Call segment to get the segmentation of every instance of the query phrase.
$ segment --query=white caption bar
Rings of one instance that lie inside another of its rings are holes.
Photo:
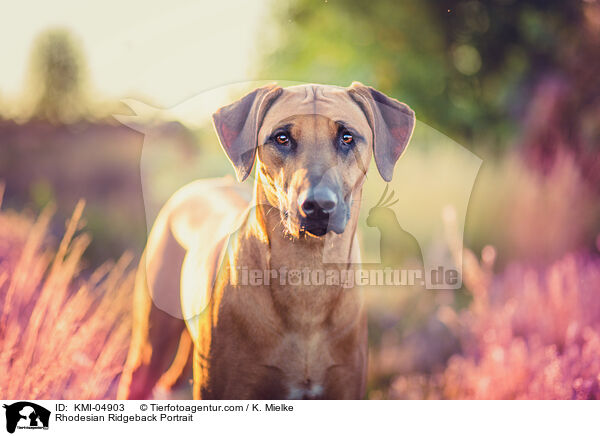
[[[217,432],[227,434],[294,435],[320,434],[350,431],[354,434],[371,434],[375,431],[412,435],[428,434],[441,435],[471,435],[542,434],[546,435],[583,434],[598,428],[597,418],[600,414],[600,403],[568,401],[322,401],[250,401],[52,401],[4,400],[0,434],[41,435],[34,430],[44,430],[42,435],[97,435],[137,433],[181,435]]]

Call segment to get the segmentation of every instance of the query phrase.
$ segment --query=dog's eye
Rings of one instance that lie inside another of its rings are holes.
[[[285,133],[279,133],[275,136],[275,139],[279,145],[285,145],[289,144],[289,136]]]
[[[352,144],[353,140],[353,136],[349,132],[345,132],[342,136],[342,141],[345,142],[343,143],[348,145]]]

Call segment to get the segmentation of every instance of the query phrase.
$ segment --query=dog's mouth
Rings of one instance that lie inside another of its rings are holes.
[[[325,216],[317,219],[300,219],[300,233],[304,233],[313,236],[320,237],[325,235],[329,230],[329,216],[325,214]]]
[[[314,237],[321,237],[330,232],[341,234],[345,231],[346,226],[349,217],[345,214],[321,214],[317,216],[309,218],[301,217],[299,223],[300,232]]]
[[[307,236],[319,238],[324,236],[330,232],[340,234],[344,232],[349,217],[344,214],[331,214],[321,213],[311,217],[302,216],[296,211],[285,210],[281,212],[281,219],[288,234],[296,238]]]

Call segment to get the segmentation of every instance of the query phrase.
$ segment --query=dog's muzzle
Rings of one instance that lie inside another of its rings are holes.
[[[298,198],[298,207],[300,218],[300,230],[315,236],[323,236],[329,231],[333,231],[337,233],[342,233],[345,228],[346,221],[344,217],[340,220],[340,208],[337,195],[331,189],[325,188],[320,188],[314,189],[310,188],[301,192]]]

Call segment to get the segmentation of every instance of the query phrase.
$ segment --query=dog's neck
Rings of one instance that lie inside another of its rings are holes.
[[[281,220],[280,212],[273,204],[273,193],[269,192],[262,181],[259,164],[254,190],[254,194],[256,202],[255,215],[256,222],[264,239],[268,244],[269,251],[273,253],[288,253],[293,254],[270,259],[270,268],[284,266],[290,269],[300,269],[308,267],[321,267],[324,263],[334,264],[345,269],[352,261],[353,249],[357,251],[358,247],[353,247],[359,215],[362,189],[360,188],[354,193],[350,216],[345,230],[341,235],[330,232],[322,237],[314,237],[309,235],[291,236],[286,230]]]
[[[318,238],[306,235],[299,238],[292,237],[285,231],[279,211],[269,200],[267,193],[259,175],[256,176],[255,195],[256,206],[251,209],[246,228],[246,249],[251,251],[252,255],[248,256],[252,263],[249,268],[278,273],[268,284],[269,295],[287,329],[305,332],[320,328],[328,318],[332,325],[343,327],[360,319],[359,313],[362,309],[362,298],[355,287],[352,292],[342,280],[347,280],[349,270],[354,270],[353,262],[358,261],[358,247],[355,243],[355,235],[360,205],[360,192],[355,196],[350,217],[345,230],[342,234],[329,234],[324,237]],[[340,278],[340,282],[334,283],[313,281],[313,274],[320,272],[326,275],[333,274]],[[296,277],[302,275],[302,282],[294,285],[291,280],[292,274]],[[310,274],[310,280],[307,284],[304,278]],[[344,311],[335,311],[339,307],[344,307]],[[286,277],[282,283],[282,277],[285,273]]]

